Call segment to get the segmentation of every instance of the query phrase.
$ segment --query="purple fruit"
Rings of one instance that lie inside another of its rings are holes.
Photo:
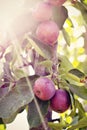
[[[40,99],[44,101],[51,99],[54,95],[56,90],[55,91],[55,86],[52,80],[49,79],[45,77],[41,77],[39,78],[35,81],[35,83],[33,89],[35,95]]]
[[[41,2],[37,4],[32,14],[33,14],[33,15],[35,19],[36,20],[40,22],[45,21],[50,19],[52,15],[52,7],[49,3],[43,2]]]
[[[54,21],[47,21],[43,22],[40,24],[39,25],[37,28],[36,33],[37,38],[45,44],[54,45],[56,43],[59,33],[59,29],[57,25]]]
[[[62,113],[66,111],[70,106],[71,102],[70,96],[68,92],[69,91],[67,91],[64,89],[60,89],[56,90],[56,92],[54,96],[50,101],[50,105],[52,109],[53,110],[57,112]]]
[[[48,3],[53,5],[54,6],[62,6],[66,0],[46,0]]]

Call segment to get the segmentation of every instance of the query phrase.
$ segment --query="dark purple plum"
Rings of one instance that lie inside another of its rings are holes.
[[[50,105],[52,109],[53,110],[57,112],[62,113],[66,111],[66,109],[67,111],[70,106],[71,102],[71,100],[69,92],[64,89],[59,89],[57,90],[56,91],[56,92],[54,96],[50,101]]]

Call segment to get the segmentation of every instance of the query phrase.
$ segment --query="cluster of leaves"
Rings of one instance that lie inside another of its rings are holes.
[[[83,106],[87,104],[87,79],[86,75],[87,73],[86,68],[87,67],[83,68],[82,63],[77,62],[77,57],[84,54],[87,50],[84,46],[77,47],[76,45],[77,41],[82,38],[86,39],[87,21],[87,1],[67,1],[63,6],[54,9],[54,20],[58,25],[60,29],[60,36],[58,40],[58,52],[56,55],[57,50],[56,45],[53,47],[44,44],[39,41],[33,34],[27,33],[23,34],[22,41],[19,41],[19,39],[10,42],[10,44],[6,46],[0,46],[1,50],[0,63],[0,100],[0,130],[4,130],[7,123],[11,123],[22,110],[26,109],[27,115],[27,119],[31,129],[35,128],[38,130],[46,128],[56,130],[61,129],[59,130],[65,129],[70,130],[79,129],[79,130],[83,129],[85,130],[87,126],[86,119],[87,121],[87,115],[85,107]],[[52,77],[52,78],[55,83],[57,87],[64,88],[68,90],[71,96],[72,104],[70,110],[60,115],[57,124],[51,118],[50,122],[44,122],[46,115],[48,111],[49,101],[41,101],[34,96],[32,89],[34,82],[39,76],[43,75],[43,69],[46,76]],[[34,25],[32,19],[30,14],[31,24],[29,24],[29,33],[35,25],[37,27],[37,23]],[[74,12],[72,14],[72,10],[80,11],[77,17]],[[70,59],[73,54],[74,59],[71,65]],[[83,49],[82,53],[76,53],[76,51],[82,50]],[[70,48],[73,44],[74,48],[71,52]],[[37,2],[31,0],[30,4],[31,3],[35,4]],[[31,76],[31,67],[34,72]],[[80,31],[79,35],[75,35],[75,34]],[[84,66],[86,66],[86,61],[84,61]],[[79,65],[75,65],[76,62]],[[37,69],[39,66],[39,70]],[[64,44],[61,43],[64,42]],[[63,53],[63,55],[60,54]],[[18,36],[19,38],[19,33]]]

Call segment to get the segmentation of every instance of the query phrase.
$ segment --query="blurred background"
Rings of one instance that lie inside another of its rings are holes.
[[[13,122],[7,125],[7,129],[5,130],[29,130],[29,124],[28,126],[26,115],[27,117],[26,112],[27,111],[23,111],[22,113],[17,115],[17,116]]]

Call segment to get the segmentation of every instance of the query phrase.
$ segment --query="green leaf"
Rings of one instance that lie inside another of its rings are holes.
[[[53,129],[54,130],[63,130],[63,128],[67,127],[67,124],[64,122],[56,123],[48,122],[49,127]]]
[[[86,24],[87,24],[87,6],[84,6],[81,2],[77,2],[75,5],[75,8],[79,9],[81,11],[82,15],[83,18]]]
[[[79,86],[71,84],[68,83],[68,85],[70,89],[73,93],[86,100],[87,100],[87,88],[84,86]]]
[[[40,64],[38,65],[43,65],[43,66],[48,68],[49,66],[51,69],[52,65],[52,61],[50,60],[46,60],[38,63]]]
[[[81,0],[81,2],[87,5],[87,0]]]
[[[77,122],[77,123],[71,126],[69,126],[71,127],[66,130],[75,130],[77,128],[82,128],[86,126],[87,126],[87,117],[86,116],[84,117],[78,121]]]
[[[87,1],[84,0],[84,3],[82,0],[81,2],[85,9],[87,10]]]
[[[74,115],[73,120],[71,124],[72,126],[78,123],[79,117],[80,116],[75,116]]]
[[[57,23],[59,28],[62,29],[63,27],[63,25],[68,16],[68,14],[67,9],[63,6],[58,6],[60,7],[55,7],[53,11],[53,18],[56,23]],[[61,15],[60,16],[60,14],[61,14]]]
[[[38,66],[42,66],[48,69],[46,70],[49,70],[49,72],[52,67],[52,61],[50,60],[45,60],[43,61],[42,61],[37,64]]]
[[[30,73],[26,70],[26,72],[23,71],[25,71],[24,68],[15,68],[13,71],[14,74],[16,79],[19,80],[19,79],[24,77],[25,73],[27,74],[25,75],[29,75],[26,73]]]
[[[3,96],[5,97],[1,96],[3,97],[0,99],[0,117],[6,119],[10,118],[10,117],[22,107],[26,105],[32,101],[33,97],[32,86],[34,82],[34,80],[37,78],[34,76],[30,76],[32,77],[26,78],[28,77],[22,78],[21,79],[17,81],[15,86],[10,86],[10,90],[6,93],[7,94]]]
[[[71,112],[69,116],[71,116],[74,120],[74,118],[77,114],[76,109],[78,109],[78,115],[79,119],[83,118],[86,114],[84,109],[82,105],[79,101],[80,100],[78,100],[74,98],[74,102],[73,107],[72,106]]]
[[[5,126],[3,125],[5,124],[0,124],[0,130],[6,130]]]
[[[84,128],[79,128],[79,130],[86,130],[87,127],[82,127]]]
[[[74,107],[78,108],[78,112],[79,118],[81,118],[85,116],[85,111],[81,103],[77,100],[75,100],[75,102],[76,106]]]
[[[60,65],[59,67],[60,73],[64,73],[63,74],[67,72],[71,69],[73,69],[73,66],[65,55],[60,55],[58,54],[59,61]]]
[[[83,85],[85,84],[80,82],[80,78],[75,75],[74,75],[71,73],[66,73],[65,77],[65,81],[66,80],[70,83],[77,86],[82,86],[80,87],[85,86]]]
[[[44,119],[45,114],[46,115],[48,108],[48,101],[42,101],[38,99],[33,100],[30,104],[29,102],[29,105],[28,113],[27,117],[30,128],[37,127],[42,123],[43,123]]]
[[[62,31],[64,38],[67,44],[70,45],[71,40],[69,35],[65,28],[63,28]]]
[[[12,122],[13,122],[16,117],[18,113],[19,112],[17,112],[13,113],[9,118],[3,118],[3,122],[6,124],[8,124]]]
[[[7,118],[3,118],[3,122],[6,124],[8,124],[12,122],[13,122],[17,115],[18,114],[22,112],[25,108],[25,106],[24,106],[20,108],[14,113],[9,117]]]
[[[68,73],[70,73],[80,78],[82,78],[86,75],[84,73],[77,69],[72,69],[68,71],[70,72]]]
[[[11,51],[12,59],[10,62],[10,66],[13,71],[14,69],[14,67],[16,67],[20,65],[20,67],[23,63],[21,55],[23,50],[22,49],[20,43],[18,41],[14,41],[12,45],[11,43],[11,49],[10,47]],[[15,47],[15,45],[16,45],[16,46]],[[17,66],[15,66],[15,65],[16,65]]]
[[[6,130],[6,126],[3,121],[1,117],[0,119],[0,130]]]
[[[26,37],[29,42],[29,44],[31,44],[33,48],[34,46],[35,51],[43,57],[47,59],[50,59],[52,55],[52,50],[53,48],[43,43],[33,36],[27,37],[29,36]]]
[[[67,25],[67,27],[73,27],[73,24],[71,19],[69,18],[67,18],[64,24],[65,25]]]

